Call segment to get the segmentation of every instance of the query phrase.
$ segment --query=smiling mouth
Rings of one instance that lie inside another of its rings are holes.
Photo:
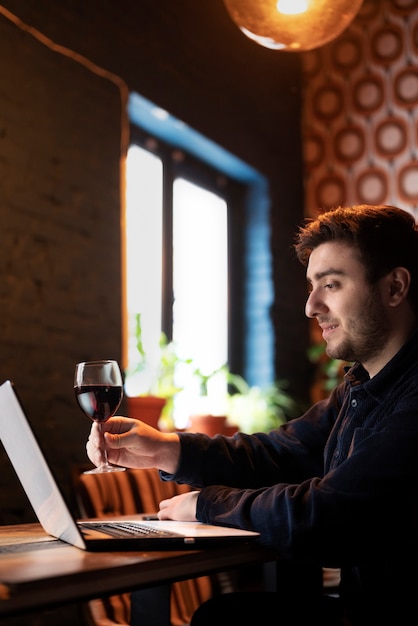
[[[332,334],[332,332],[339,326],[337,325],[321,325],[322,333],[323,338],[326,339],[328,335]]]

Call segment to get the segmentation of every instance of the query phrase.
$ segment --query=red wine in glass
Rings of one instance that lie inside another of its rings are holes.
[[[101,423],[106,421],[110,416],[114,415],[121,402],[123,394],[122,390],[122,386],[94,385],[83,385],[75,388],[75,392],[78,403],[83,412],[92,420]]]
[[[74,391],[79,406],[86,416],[98,423],[101,431],[101,425],[115,414],[121,402],[123,395],[122,375],[117,361],[111,360],[80,362],[75,367],[74,384]],[[104,437],[102,443],[105,461],[98,467],[85,473],[97,473],[123,471],[125,468],[108,464],[107,453],[104,442]]]

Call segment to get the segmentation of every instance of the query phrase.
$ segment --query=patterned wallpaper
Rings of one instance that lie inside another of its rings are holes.
[[[418,0],[365,0],[359,13],[346,31],[335,41],[319,49],[303,53],[304,91],[303,135],[304,141],[306,215],[312,216],[320,209],[363,203],[378,203],[393,204],[410,211],[418,220],[418,161],[417,148],[418,126]]]

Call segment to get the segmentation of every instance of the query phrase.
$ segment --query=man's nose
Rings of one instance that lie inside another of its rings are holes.
[[[312,290],[309,294],[305,307],[305,313],[308,318],[314,318],[319,315],[320,312],[323,312],[326,307],[324,303],[319,298],[316,291]]]

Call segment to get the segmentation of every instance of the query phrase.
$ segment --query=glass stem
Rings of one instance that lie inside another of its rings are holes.
[[[103,461],[102,466],[107,466],[109,465],[107,451],[107,447],[106,449],[104,434],[101,423],[99,423],[99,429],[101,437],[101,445],[103,453],[104,459],[104,463]]]

